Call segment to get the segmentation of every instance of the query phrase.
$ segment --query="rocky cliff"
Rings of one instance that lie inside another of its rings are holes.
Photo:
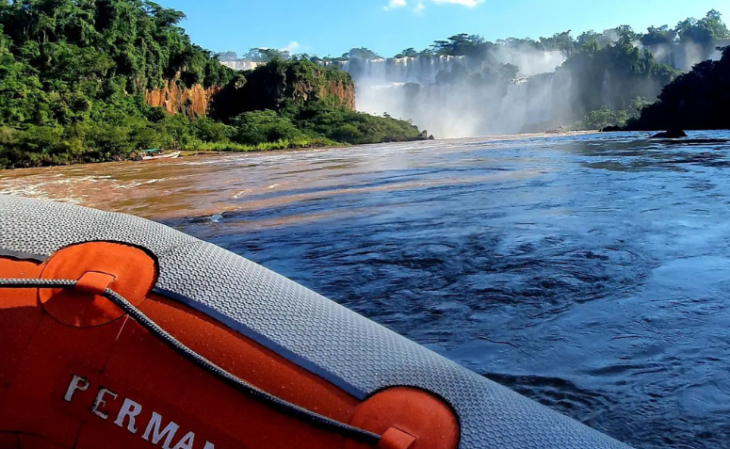
[[[207,115],[213,98],[222,88],[216,87],[205,88],[199,85],[188,88],[182,84],[179,80],[168,80],[162,88],[147,91],[145,95],[145,100],[148,105],[154,107],[160,107],[170,114],[174,114],[181,113],[187,115],[190,119]]]
[[[286,73],[277,72],[277,67],[260,66],[257,70],[242,73],[227,86],[205,88],[199,85],[188,88],[178,78],[166,81],[163,87],[145,92],[145,101],[149,106],[162,108],[170,114],[185,114],[191,119],[205,116],[217,109],[213,115],[219,118],[232,117],[242,112],[267,109],[277,110],[288,100],[301,104],[305,104],[311,101],[321,101],[330,107],[345,108],[355,112],[355,87],[349,75],[343,72],[318,68],[311,63],[299,62],[297,68],[304,66],[307,70],[293,70],[290,66]]]
[[[274,60],[253,70],[239,73],[220,92],[215,95],[211,107],[210,115],[214,118],[227,121],[245,112],[268,110],[279,112],[284,111],[290,115],[298,113],[304,108],[323,106],[336,109],[343,108],[355,112],[355,84],[348,73],[332,68],[325,68],[306,60],[286,61]]]
[[[292,96],[294,100],[303,100],[305,103],[311,99],[317,99],[322,100],[335,107],[342,107],[355,112],[356,105],[355,100],[355,88],[353,83],[340,80],[328,80],[330,81],[313,86],[308,83],[297,82],[294,86],[294,92]]]

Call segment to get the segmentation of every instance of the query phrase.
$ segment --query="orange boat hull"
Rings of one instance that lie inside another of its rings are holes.
[[[626,449],[624,445],[467,370],[306,289],[236,255],[146,220],[55,203],[0,196],[0,449],[292,449],[494,449]]]
[[[88,293],[26,289],[1,293],[0,310],[0,360],[4,360],[0,373],[0,420],[2,432],[0,448],[29,448],[126,449],[158,446],[167,449],[264,448],[354,448],[360,446],[333,433],[321,430],[282,414],[227,387],[216,378],[196,368],[131,319],[119,313],[104,317],[103,306],[114,309],[110,304],[85,307],[95,301],[107,301]],[[137,307],[183,343],[248,382],[283,399],[341,422],[358,420],[358,424],[382,434],[397,424],[407,433],[430,437],[439,444],[424,447],[456,448],[459,428],[450,410],[435,397],[413,389],[400,388],[381,393],[377,415],[363,418],[362,409],[373,406],[374,401],[361,401],[249,339],[235,333],[209,317],[156,294],[145,293]],[[70,278],[94,270],[117,274],[116,290],[129,290],[122,283],[134,280],[134,287],[149,290],[154,282],[154,261],[139,249],[114,243],[90,243],[62,250],[42,264],[0,257],[0,278]],[[382,404],[386,404],[392,420],[384,419]],[[132,277],[122,279],[131,266],[135,268]],[[397,411],[404,400],[409,403],[406,411]]]

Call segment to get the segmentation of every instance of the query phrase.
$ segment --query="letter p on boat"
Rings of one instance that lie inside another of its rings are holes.
[[[77,375],[74,375],[71,380],[67,389],[64,397],[65,401],[70,402],[72,401],[74,393],[77,391],[87,391],[90,385],[87,380]]]

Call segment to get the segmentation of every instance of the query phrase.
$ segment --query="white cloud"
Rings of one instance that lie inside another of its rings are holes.
[[[485,0],[419,0],[415,7],[411,10],[419,16],[426,7],[425,2],[429,1],[438,5],[447,4],[460,5],[469,8],[473,8],[485,2]],[[389,0],[388,5],[383,7],[384,11],[389,11],[396,9],[407,7],[407,0]]]
[[[297,42],[296,41],[292,41],[285,47],[280,49],[280,51],[286,51],[292,54],[296,53],[296,51],[300,49],[301,45]]]
[[[387,6],[383,7],[385,11],[389,11],[393,9],[402,8],[408,5],[406,0],[390,0]]]
[[[466,7],[471,8],[475,7],[484,2],[486,0],[429,0],[437,4],[452,4],[461,5]]]

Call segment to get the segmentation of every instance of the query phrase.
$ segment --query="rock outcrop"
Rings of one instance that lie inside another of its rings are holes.
[[[211,110],[211,116],[224,121],[246,112],[265,110],[280,111],[284,108],[290,112],[316,103],[331,109],[343,108],[355,112],[355,86],[349,74],[338,70],[326,69],[306,60],[290,61],[280,61],[276,60],[248,72],[242,72],[216,95]]]
[[[676,128],[670,128],[668,131],[659,133],[652,136],[651,135],[651,139],[674,139],[683,138],[688,136],[683,130]]]
[[[293,94],[291,95],[292,99],[306,102],[312,99],[318,99],[323,100],[332,106],[338,107],[342,107],[355,112],[355,92],[354,85],[340,80],[329,80],[325,83],[321,83],[315,87],[305,82],[298,82],[294,85]]]
[[[215,118],[224,120],[245,112],[268,109],[277,111],[289,101],[301,104],[305,104],[312,101],[320,101],[330,107],[355,111],[355,86],[347,73],[323,69],[311,63],[298,62],[282,66],[276,64],[261,66],[255,70],[241,74],[225,86],[207,88],[197,85],[188,88],[179,77],[166,81],[163,87],[145,92],[145,101],[149,106],[162,108],[170,114],[184,114],[191,119],[210,115]]]
[[[662,129],[677,130],[693,130],[730,129],[730,114],[728,114],[728,101],[730,97],[730,46],[723,50],[722,60],[716,61],[704,61],[694,66],[693,70],[678,77],[663,89],[657,102],[643,109],[640,118],[629,120],[626,129],[633,131],[653,131]]]
[[[145,94],[145,100],[148,105],[154,107],[160,107],[170,114],[185,114],[190,118],[203,117],[207,115],[213,98],[222,88],[216,87],[205,88],[199,85],[188,88],[182,84],[179,80],[174,79],[166,82],[164,87],[158,89],[148,90]]]
[[[615,125],[610,125],[601,129],[600,132],[606,133],[607,132],[620,132],[624,130],[621,126]]]
[[[324,92],[320,92],[320,97],[331,97],[340,103],[340,106],[352,111],[356,111],[355,94],[354,84],[341,81],[329,81],[327,90],[323,88]]]

